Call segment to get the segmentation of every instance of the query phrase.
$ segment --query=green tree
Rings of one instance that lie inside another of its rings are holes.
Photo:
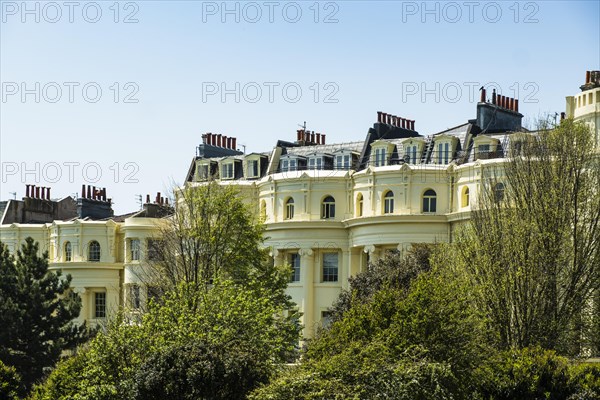
[[[404,255],[398,252],[389,252],[375,262],[369,264],[366,271],[355,276],[349,278],[349,289],[342,291],[330,309],[332,322],[342,318],[345,312],[349,310],[353,304],[368,302],[374,294],[385,287],[408,290],[412,281],[421,273],[429,271],[431,267],[430,260],[436,245],[427,243],[413,243]]]
[[[256,390],[252,398],[288,399],[371,398],[418,399],[444,399],[469,398],[475,392],[476,368],[487,355],[487,333],[482,315],[476,310],[466,281],[446,268],[441,254],[432,258],[432,270],[420,273],[407,270],[402,273],[397,270],[405,263],[414,265],[411,254],[393,267],[393,257],[381,261],[378,266],[389,266],[389,273],[384,280],[376,283],[379,289],[351,302],[341,317],[320,333],[309,344],[300,366],[284,372],[271,383]],[[353,282],[363,283],[372,280],[373,270],[363,272],[367,277],[358,276]],[[446,251],[441,249],[437,255]]]
[[[21,380],[19,375],[14,367],[5,365],[1,360],[0,363],[0,399],[13,400],[19,399],[18,394],[21,389]]]
[[[21,376],[26,390],[42,378],[46,371],[56,363],[62,351],[73,347],[86,337],[84,326],[78,327],[71,321],[78,316],[81,306],[81,300],[77,294],[70,291],[71,276],[61,277],[61,272],[48,271],[48,252],[38,257],[38,244],[29,236],[17,254],[16,260],[10,255],[6,246],[0,242],[0,322],[0,361],[15,368]]]
[[[538,345],[548,349],[555,349],[563,354],[577,354],[592,341],[590,317],[598,327],[599,308],[593,309],[593,297],[600,289],[600,166],[600,160],[594,150],[592,134],[586,126],[566,120],[554,129],[542,129],[535,135],[523,135],[521,140],[514,139],[511,157],[497,170],[485,166],[482,175],[488,177],[484,183],[478,209],[472,213],[471,221],[457,237],[455,254],[452,263],[468,274],[478,295],[479,307],[485,311],[498,334],[504,348]],[[499,190],[498,183],[504,184],[504,190]]]
[[[220,185],[214,181],[205,185],[194,187],[186,187],[176,192],[176,211],[172,217],[168,218],[157,236],[156,246],[152,248],[152,279],[164,288],[171,288],[182,282],[193,283],[203,287],[215,278],[231,279],[243,283],[248,275],[256,273],[265,264],[266,250],[262,248],[264,225],[260,223],[256,214],[248,204],[244,203],[238,189],[231,186]]]

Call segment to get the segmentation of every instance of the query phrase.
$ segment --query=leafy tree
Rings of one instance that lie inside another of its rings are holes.
[[[367,270],[355,276],[349,278],[349,290],[343,290],[330,309],[332,322],[342,318],[345,312],[349,310],[353,304],[368,302],[373,295],[385,287],[408,290],[410,284],[419,274],[431,270],[430,258],[436,245],[425,243],[414,243],[404,256],[397,252],[388,253],[377,261],[368,265]]]
[[[397,272],[391,259],[383,260],[378,266],[389,265],[388,278],[376,283],[379,289],[351,302],[341,318],[332,323],[328,329],[321,331],[309,345],[299,367],[286,371],[273,381],[254,392],[252,398],[291,399],[366,398],[424,399],[435,398],[443,399],[468,398],[475,392],[476,368],[485,358],[488,351],[486,329],[481,314],[476,310],[466,281],[459,276],[453,275],[443,262],[443,255],[435,255],[432,259],[432,270],[427,272]],[[358,277],[354,282],[372,281],[373,269],[364,273],[368,277]]]
[[[590,316],[597,328],[600,308],[590,309],[594,293],[600,290],[600,222],[600,160],[594,151],[592,134],[586,126],[565,119],[555,130],[541,129],[536,136],[528,135],[503,165],[503,170],[484,169],[482,174],[491,177],[483,186],[480,206],[472,215],[471,221],[457,238],[457,249],[452,262],[468,274],[478,295],[478,305],[486,313],[499,336],[503,347],[525,347],[538,344],[547,349],[555,349],[564,354],[579,354],[593,338],[589,329],[594,324],[586,323]],[[498,191],[498,182],[504,183],[505,191]]]
[[[157,244],[152,250],[154,260],[149,260],[154,267],[152,277],[156,282],[166,288],[171,288],[182,282],[193,283],[203,287],[217,277],[234,280],[243,283],[249,274],[256,273],[258,268],[265,265],[266,250],[262,248],[264,225],[260,224],[255,214],[248,204],[243,202],[238,190],[231,186],[220,185],[214,181],[205,185],[183,188],[176,193],[176,212],[161,229],[157,237]]]
[[[0,361],[15,368],[22,377],[24,386],[28,389],[43,376],[47,369],[55,364],[63,350],[72,348],[86,337],[84,327],[75,327],[72,320],[78,316],[81,306],[81,298],[70,290],[71,277],[61,278],[61,272],[48,271],[48,255],[46,251],[40,258],[38,254],[38,244],[29,236],[17,254],[16,260],[10,255],[6,246],[0,243],[0,323]]]

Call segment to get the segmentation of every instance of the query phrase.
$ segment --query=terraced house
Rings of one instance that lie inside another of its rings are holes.
[[[235,185],[263,218],[266,225],[266,242],[276,263],[290,265],[290,280],[288,291],[303,313],[306,335],[311,336],[318,323],[327,323],[327,310],[342,289],[348,286],[348,278],[365,269],[368,263],[391,251],[403,251],[415,242],[449,242],[457,225],[468,220],[482,187],[491,187],[497,200],[502,201],[504,190],[502,166],[507,157],[519,152],[522,145],[535,133],[524,130],[518,100],[483,89],[473,118],[448,130],[428,135],[418,134],[415,121],[380,112],[364,138],[340,143],[326,144],[326,135],[299,129],[290,140],[280,140],[269,151],[246,154],[238,150],[236,138],[209,133],[203,135],[185,179],[186,187],[200,186],[213,179],[224,185]],[[84,203],[104,200],[81,198],[77,200],[77,214],[65,219],[55,214],[43,221],[13,218],[11,201],[5,205],[0,238],[14,247],[27,236],[32,236],[50,248],[52,267],[73,274],[75,288],[83,294],[85,306],[81,319],[103,318],[97,309],[113,309],[120,305],[140,308],[152,291],[143,282],[144,257],[158,222],[168,214],[159,194],[155,203],[147,202],[142,211],[124,216],[99,215],[95,220],[84,213]],[[561,118],[570,117],[588,124],[595,133],[598,145],[600,122],[600,71],[589,71],[578,95],[567,97],[567,107]],[[22,202],[35,204],[30,193]],[[57,205],[76,201],[63,198]]]

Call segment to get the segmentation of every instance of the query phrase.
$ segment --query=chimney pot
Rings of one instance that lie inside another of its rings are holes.
[[[591,71],[586,71],[586,82],[585,82],[586,84],[590,83],[591,79]]]
[[[25,197],[29,197],[29,189],[30,185],[28,184],[26,184],[26,192]]]
[[[380,123],[382,122],[382,113],[383,112],[379,111],[377,113],[377,122]]]
[[[236,143],[237,145],[237,138],[233,137],[232,139],[231,137],[231,146],[233,150],[237,150]]]
[[[320,133],[316,133],[316,140],[317,144],[322,144],[321,141],[321,135]]]
[[[40,199],[44,199],[45,197],[45,187],[40,187]]]
[[[222,137],[222,147],[227,148],[228,148],[228,137],[224,135]]]
[[[146,196],[146,202],[147,204],[151,202],[150,200],[150,196],[148,193]]]
[[[519,111],[518,102],[519,102],[518,99],[515,99],[515,106],[514,104],[515,110],[513,111],[517,112]]]
[[[321,138],[322,136],[322,144],[325,144],[326,143],[325,140],[326,135],[324,134],[322,134]]]
[[[484,103],[486,100],[486,90],[487,89],[483,88],[481,90],[481,95],[480,102]]]
[[[92,197],[91,192],[91,186],[89,185],[87,185],[87,193],[86,198],[90,199]]]
[[[492,94],[492,104],[495,105],[497,104],[497,99],[496,90],[494,87]]]
[[[159,204],[160,202],[160,192],[157,192],[156,199],[155,198],[155,203]]]
[[[39,200],[40,196],[40,187],[35,187],[35,198],[38,198]]]
[[[206,139],[207,135],[205,134],[203,134],[202,137],[202,143],[205,144],[206,144]]]
[[[168,207],[169,203],[169,199],[167,198],[165,198],[165,205],[167,205]]]
[[[47,194],[47,199],[50,200],[50,192],[51,188],[49,186],[47,189],[46,196]]]
[[[315,133],[313,130],[311,133],[311,143],[315,144]]]

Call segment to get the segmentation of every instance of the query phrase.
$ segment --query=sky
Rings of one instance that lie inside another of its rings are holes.
[[[25,196],[25,183],[51,187],[53,198],[79,193],[82,183],[106,188],[117,215],[139,209],[136,196],[168,192],[173,184],[182,184],[203,133],[210,132],[236,137],[239,148],[247,152],[270,151],[278,139],[295,141],[296,131],[306,121],[307,129],[326,134],[327,143],[363,140],[380,111],[414,120],[416,131],[426,136],[466,122],[475,116],[480,87],[495,88],[504,95],[519,98],[525,126],[533,126],[538,119],[565,111],[565,96],[575,95],[585,80],[585,71],[600,69],[600,1],[468,1],[446,2],[396,1],[305,1],[210,2],[194,1],[51,1],[1,1],[0,33],[0,201]]]

